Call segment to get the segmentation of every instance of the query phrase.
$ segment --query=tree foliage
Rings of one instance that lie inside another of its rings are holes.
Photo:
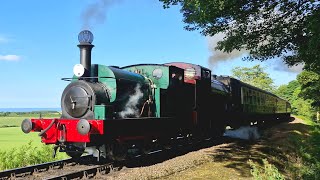
[[[300,96],[303,97],[305,99],[310,99],[312,102],[312,106],[317,107],[319,107],[320,105],[320,75],[316,73],[309,71],[304,71],[298,75],[297,78],[297,79],[301,85],[302,91],[301,89]]]
[[[262,89],[267,91],[272,92],[275,90],[274,82],[273,81],[265,71],[264,73],[264,68],[259,65],[256,65],[252,67],[236,67],[232,69],[232,76],[233,76],[244,82]]]
[[[318,0],[217,0],[160,0],[163,4],[164,8],[168,8],[173,5],[180,5],[184,18],[186,24],[185,29],[190,30],[200,30],[203,35],[212,36],[218,33],[225,33],[225,38],[218,43],[217,49],[227,52],[245,49],[249,52],[248,60],[252,60],[256,59],[262,61],[272,58],[281,57],[286,64],[290,66],[296,65],[300,63],[304,63],[306,68],[320,73],[320,8],[320,4]]]
[[[277,88],[275,92],[278,96],[283,98],[291,102],[292,102],[296,99],[298,98],[297,89],[300,89],[300,85],[298,81],[296,80],[289,82],[288,85],[282,85]],[[293,95],[296,94],[296,96]],[[299,91],[300,93],[300,90]]]
[[[298,115],[299,115],[315,120],[316,118],[316,109],[311,105],[313,101],[313,100],[306,97],[301,97],[302,91],[302,86],[298,80],[295,80],[290,82],[286,85],[282,85],[276,89],[275,94],[287,100],[291,103],[292,113]]]

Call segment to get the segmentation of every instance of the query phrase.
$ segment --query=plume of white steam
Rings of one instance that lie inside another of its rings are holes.
[[[260,135],[258,131],[257,127],[245,126],[243,126],[238,129],[232,130],[226,130],[224,134],[224,136],[225,136],[238,139],[249,140],[255,140],[260,138]]]
[[[137,107],[138,104],[140,99],[143,97],[143,94],[140,89],[140,84],[137,84],[134,91],[135,91],[134,94],[133,94],[130,96],[128,101],[124,108],[124,110],[119,113],[119,114],[121,118],[125,118],[129,116],[131,116],[138,117],[140,113],[138,108]]]
[[[82,29],[92,29],[95,24],[102,24],[105,22],[107,10],[113,5],[117,2],[119,2],[122,0],[96,0],[96,1],[89,5],[83,10],[81,14],[81,18],[83,25],[82,24]]]
[[[225,61],[232,60],[239,57],[243,56],[247,51],[245,50],[240,50],[242,51],[235,50],[229,53],[214,49],[217,47],[217,43],[222,40],[225,36],[225,34],[223,33],[219,33],[211,37],[207,37],[209,49],[212,54],[209,58],[209,66],[212,67],[218,63],[222,61]]]

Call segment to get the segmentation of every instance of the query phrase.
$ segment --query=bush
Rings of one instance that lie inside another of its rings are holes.
[[[310,137],[304,142],[299,144],[300,145],[299,152],[300,156],[303,158],[304,162],[304,166],[301,170],[303,180],[304,179],[319,179],[320,177],[320,130],[318,126],[318,124],[315,124],[313,129],[310,133]]]
[[[252,169],[250,171],[253,176],[255,180],[285,180],[284,176],[280,173],[276,167],[268,162],[267,159],[264,159],[262,160],[263,164],[261,167],[259,164],[255,163],[251,160],[248,161],[249,164]]]
[[[31,141],[27,144],[20,147],[22,148],[14,148],[8,151],[0,151],[0,170],[10,169],[15,168],[42,163],[56,160],[58,160],[52,157],[52,155],[53,150],[52,147],[53,146],[45,145],[38,147],[32,145],[32,141]],[[58,157],[59,160],[62,157]]]

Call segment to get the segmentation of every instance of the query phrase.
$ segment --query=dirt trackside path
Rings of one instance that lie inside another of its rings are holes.
[[[288,164],[292,162],[298,163],[296,162],[300,160],[293,154],[295,146],[291,141],[291,136],[308,136],[307,131],[308,133],[309,126],[305,124],[299,119],[296,119],[291,122],[285,122],[262,131],[261,138],[255,141],[250,141],[226,138],[226,141],[218,145],[191,152],[185,154],[154,165],[148,166],[130,168],[126,168],[109,176],[108,179],[158,179],[173,180],[204,179],[210,179],[214,180],[229,179],[254,179],[250,173],[250,166],[248,162],[249,159],[260,164],[265,157],[269,162],[277,167],[281,173],[286,175],[288,179],[292,179],[293,174],[288,173]]]

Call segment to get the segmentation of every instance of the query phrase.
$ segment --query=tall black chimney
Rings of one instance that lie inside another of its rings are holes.
[[[91,64],[91,52],[94,45],[90,44],[93,42],[93,34],[88,30],[84,30],[79,33],[78,38],[80,44],[76,46],[78,46],[80,50],[80,63],[85,69],[84,75],[81,77],[88,77],[90,76]]]

